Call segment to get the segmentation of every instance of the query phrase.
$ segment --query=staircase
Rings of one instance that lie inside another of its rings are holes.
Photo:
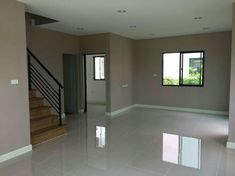
[[[53,139],[63,135],[67,134],[67,126],[62,123],[61,102],[61,90],[63,87],[58,81],[40,61],[36,57],[29,49],[27,49],[28,53],[28,64],[29,86],[30,117],[31,145],[36,145]],[[44,105],[46,101],[48,105]],[[37,96],[39,94],[42,96]]]

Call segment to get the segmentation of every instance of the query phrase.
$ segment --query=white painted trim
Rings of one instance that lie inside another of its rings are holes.
[[[0,156],[0,163],[1,163],[14,158],[18,156],[22,155],[31,151],[32,151],[32,145],[28,145],[28,146],[21,148],[5,154],[1,155]]]
[[[91,101],[87,102],[87,104],[91,104],[102,105],[106,105],[106,102],[98,101]]]
[[[196,113],[201,113],[205,114],[220,115],[227,116],[228,114],[228,112],[222,111],[216,111],[212,110],[200,109],[187,108],[175,107],[162,106],[150,105],[139,104],[135,104],[134,107],[148,108],[155,109],[160,109],[164,110],[177,111],[187,112]]]
[[[62,113],[62,119],[65,119],[66,118],[66,114],[64,113]]]
[[[84,109],[80,109],[79,111],[78,109],[78,112],[82,112],[82,114],[85,110]]]
[[[217,115],[228,116],[228,112],[224,111],[220,111],[210,110],[202,109],[186,108],[177,107],[161,106],[151,105],[139,104],[135,104],[130,106],[129,106],[118,110],[113,112],[105,112],[105,115],[110,116],[115,116],[121,113],[123,113],[136,107],[139,108],[144,108],[157,109],[173,111],[179,111],[184,112],[197,113],[208,114]]]
[[[230,149],[235,149],[235,143],[233,142],[231,142],[227,141],[227,148]]]
[[[110,116],[115,116],[130,110],[135,106],[133,105],[127,107],[111,112],[105,112],[105,115]]]

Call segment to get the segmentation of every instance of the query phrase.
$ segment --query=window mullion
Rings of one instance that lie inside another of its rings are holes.
[[[180,86],[183,85],[183,54],[181,51],[180,56],[180,64],[179,73],[180,71],[179,76],[179,84]]]

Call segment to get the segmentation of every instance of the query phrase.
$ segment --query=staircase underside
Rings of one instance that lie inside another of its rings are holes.
[[[30,90],[29,91],[30,112],[30,120],[31,140],[31,144],[34,145],[40,144],[66,134],[67,134],[67,127],[68,126],[64,125],[59,126],[59,122],[58,115],[55,115],[51,113],[51,107],[49,106],[45,106],[42,97],[37,97],[36,94],[36,90],[32,89]]]

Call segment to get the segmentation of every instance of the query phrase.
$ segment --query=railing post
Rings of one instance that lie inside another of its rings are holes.
[[[28,60],[28,84],[30,90],[31,88],[31,64],[30,59],[30,55],[28,52],[27,56]]]
[[[62,116],[61,103],[61,89],[59,85],[59,124],[61,127],[62,123]]]

